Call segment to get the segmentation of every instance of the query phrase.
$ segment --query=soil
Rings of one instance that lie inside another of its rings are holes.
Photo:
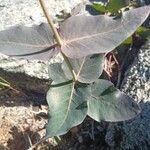
[[[45,133],[46,132],[42,129],[44,128],[47,121],[47,114],[46,116],[47,110],[47,106],[41,105],[35,105],[24,93],[20,92],[19,93],[13,90],[9,89],[4,89],[0,91],[0,117],[1,115],[0,122],[0,145],[4,146],[6,149],[15,150],[24,150],[28,149],[30,145],[36,143]]]

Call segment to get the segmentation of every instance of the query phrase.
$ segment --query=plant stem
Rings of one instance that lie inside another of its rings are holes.
[[[21,92],[11,86],[9,83],[0,82],[0,85],[4,87],[8,88],[18,93]]]
[[[9,84],[9,82],[8,82],[4,79],[1,77],[0,78],[1,81],[0,82],[2,81],[3,82]]]
[[[2,86],[10,88],[10,85],[6,83],[0,82],[0,86],[1,84]]]
[[[44,0],[39,0],[41,6],[43,11],[50,26],[55,36],[56,40],[60,47],[63,43],[60,37],[60,36],[57,31],[57,30],[54,25],[50,15],[48,14],[48,10],[46,8],[46,4],[45,6]]]
[[[57,145],[62,143],[62,141],[60,137],[58,136],[54,136],[55,142],[56,140]]]
[[[48,10],[46,8],[46,4],[45,6],[44,0],[39,0],[41,6],[46,18],[47,18],[47,20],[53,32],[57,42],[60,47],[63,45],[63,42],[56,28],[55,27],[53,22],[49,14],[48,15]],[[66,63],[72,75],[74,81],[76,81],[76,75],[71,64],[69,60],[66,55],[61,52],[62,56],[63,56],[64,60]]]

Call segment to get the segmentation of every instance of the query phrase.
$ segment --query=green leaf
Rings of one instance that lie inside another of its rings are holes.
[[[137,33],[142,37],[145,39],[150,39],[150,29],[142,26],[141,26],[136,30],[136,34]]]
[[[106,10],[106,6],[101,4],[95,3],[93,3],[91,7],[97,11],[101,13],[106,13],[107,11]]]
[[[116,89],[113,85],[111,86],[110,86],[102,92],[100,96],[105,96],[111,94],[116,91]]]
[[[150,39],[150,29],[142,26],[141,26],[137,28],[136,33],[138,33],[142,38],[146,39]],[[127,45],[132,43],[133,41],[133,40],[132,36],[128,37],[122,44],[126,44]]]
[[[77,76],[77,80],[82,83],[91,83],[98,79],[102,73],[104,65],[104,55],[102,54],[98,54],[96,55],[89,56],[79,59],[73,59],[69,58],[69,60]],[[69,70],[67,65],[64,61],[62,67],[66,76],[69,78],[67,79],[72,79],[72,75],[69,72]]]
[[[79,124],[83,121],[87,114],[87,99],[89,95],[88,89],[86,85],[81,84],[76,86],[74,82],[68,82],[68,80],[65,75],[61,67],[61,64],[52,64],[54,65],[50,65],[49,70],[50,76],[54,81],[47,94],[47,100],[49,107],[49,118],[47,128],[46,138],[54,136],[59,135],[65,134],[69,129]],[[53,86],[62,83],[66,82],[66,84],[62,84],[61,86]]]
[[[133,41],[133,40],[132,36],[131,36],[127,38],[122,44],[128,45],[132,43]]]
[[[47,99],[49,107],[49,119],[48,123],[46,136],[49,137],[65,134],[69,129],[79,124],[83,121],[87,114],[87,105],[85,105],[86,103],[87,98],[88,88],[83,86],[84,87],[80,86],[75,87],[74,83],[73,83],[62,86],[53,88],[51,87],[48,92],[47,95]],[[84,103],[84,108],[83,106]]]
[[[80,109],[87,108],[87,101],[85,101],[80,105],[75,109]]]
[[[138,33],[142,38],[146,39],[150,39],[150,29],[142,26],[141,26],[137,28],[136,33]],[[132,43],[133,41],[133,40],[132,36],[128,37],[122,44],[126,44],[127,45]]]
[[[114,14],[118,13],[118,12],[120,9],[129,5],[129,0],[109,0],[109,1],[106,6],[106,9],[113,14],[116,13]]]
[[[91,92],[90,97],[88,101],[88,115],[94,119],[95,120],[100,122],[101,120],[114,122],[118,121],[122,121],[130,119],[134,117],[139,113],[140,113],[140,109],[137,103],[131,98],[124,93],[115,88],[112,83],[106,80],[98,80],[93,84],[92,84],[90,88]]]
[[[68,79],[65,74],[62,68],[62,64],[60,63],[53,63],[55,64],[50,64],[48,70],[49,72],[49,76],[56,84],[60,84],[64,82],[68,81]],[[71,71],[67,70],[67,73],[70,74],[70,72]]]

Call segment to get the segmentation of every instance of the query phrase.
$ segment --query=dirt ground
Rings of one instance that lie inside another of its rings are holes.
[[[46,116],[47,111],[47,107],[46,105],[36,106],[23,94],[9,89],[5,89],[0,91],[0,142],[0,149],[19,150],[25,150],[27,149],[35,143],[42,137],[43,137],[45,133],[45,129],[44,129],[47,122],[47,114]]]

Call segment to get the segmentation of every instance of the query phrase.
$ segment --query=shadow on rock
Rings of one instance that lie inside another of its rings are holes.
[[[0,107],[4,107],[2,106],[8,107],[23,106],[28,107],[32,105],[34,106],[47,105],[46,98],[46,93],[44,94],[34,92],[20,91],[16,92],[16,91],[9,89],[5,89],[7,90],[1,90],[0,93]]]

